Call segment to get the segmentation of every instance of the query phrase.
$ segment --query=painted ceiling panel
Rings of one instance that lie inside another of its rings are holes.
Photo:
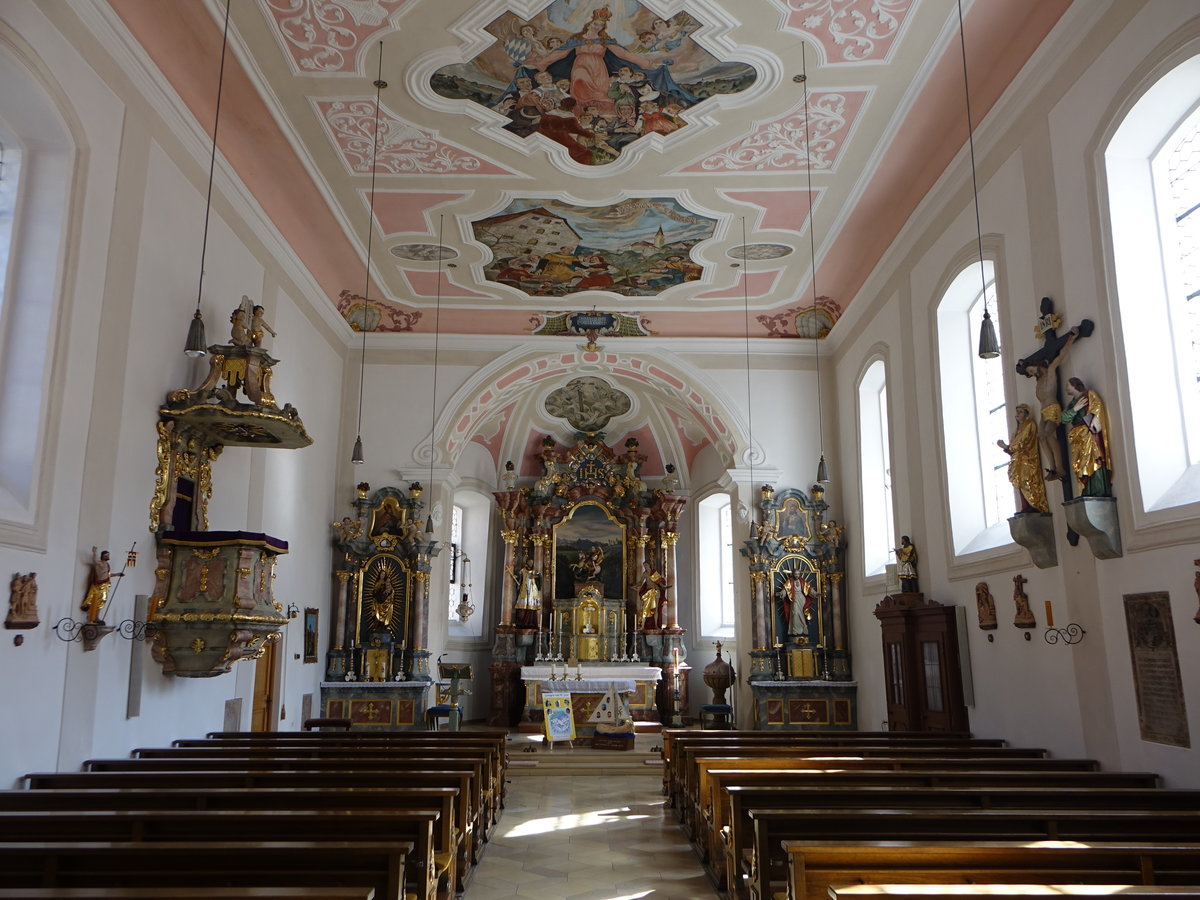
[[[447,332],[530,335],[558,316],[589,312],[630,317],[637,327],[609,327],[604,338],[612,348],[627,334],[653,330],[659,339],[744,335],[748,317],[758,336],[799,337],[833,327],[913,210],[966,141],[955,0],[479,0],[248,0],[232,4],[218,146],[348,326],[391,332]],[[209,134],[216,105],[224,5],[217,0],[108,0],[109,6]],[[973,112],[979,122],[1070,4],[1070,0],[971,0],[965,14]],[[555,271],[544,260],[497,253],[477,229],[491,219],[556,204],[571,206],[575,234]],[[499,105],[526,76],[534,92],[549,72],[564,97],[537,115],[555,114],[560,133],[519,135]],[[659,206],[691,224],[664,217],[662,247],[631,212]],[[632,95],[635,130],[616,138]],[[809,235],[809,179],[814,200],[819,195],[815,234]],[[370,287],[365,290],[368,235],[373,236]],[[806,59],[808,105],[796,75]],[[378,131],[373,82],[382,74]],[[640,244],[656,259],[629,256]],[[367,214],[374,179],[375,216]],[[819,249],[815,274],[809,240]]]

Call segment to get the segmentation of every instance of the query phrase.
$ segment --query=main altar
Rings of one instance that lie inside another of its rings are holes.
[[[635,721],[674,722],[687,703],[686,672],[675,585],[678,518],[687,500],[674,492],[675,480],[669,476],[660,487],[649,488],[637,474],[646,457],[639,452],[636,438],[627,439],[622,452],[604,443],[598,431],[583,431],[574,445],[561,447],[547,435],[535,455],[541,471],[533,484],[518,488],[513,467],[509,463],[505,490],[495,494],[502,525],[505,576],[493,646],[489,725],[539,727],[542,691],[571,692],[578,733],[589,736],[588,717],[611,687],[625,695]]]

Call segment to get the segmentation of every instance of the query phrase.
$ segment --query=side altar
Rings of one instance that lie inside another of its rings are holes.
[[[422,486],[415,481],[406,490],[391,486],[372,491],[366,482],[358,484],[353,505],[356,514],[333,524],[335,552],[333,618],[325,677],[321,685],[321,716],[350,719],[356,730],[402,730],[423,728],[432,680],[429,670],[428,631],[428,586],[431,561],[442,549],[422,523]]]
[[[771,485],[762,485],[755,532],[739,551],[748,562],[752,586],[752,630],[754,641],[748,678],[754,699],[754,727],[767,730],[857,730],[857,684],[853,681],[847,635],[846,599],[844,592],[844,527],[824,517],[828,509],[821,484],[815,484],[810,495],[794,488],[776,492]]]
[[[686,670],[674,590],[679,516],[687,500],[673,491],[678,481],[669,474],[660,487],[648,487],[638,474],[644,460],[635,437],[625,441],[623,453],[604,443],[599,432],[582,430],[575,446],[561,447],[548,435],[534,456],[542,473],[530,484],[518,487],[514,464],[506,464],[505,490],[495,494],[502,525],[505,576],[491,666],[492,693],[488,724],[502,726],[531,721],[540,715],[540,691],[545,684],[599,701],[614,682],[629,690],[629,709],[634,720],[671,722],[679,708],[686,708]],[[595,690],[574,691],[584,681]],[[578,707],[576,722],[587,713]]]

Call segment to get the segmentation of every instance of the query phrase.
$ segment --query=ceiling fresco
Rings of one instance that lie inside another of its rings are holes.
[[[516,199],[500,214],[471,223],[475,238],[490,249],[493,257],[484,270],[488,280],[516,288],[533,297],[558,297],[585,291],[605,291],[632,297],[653,297],[675,286],[701,279],[703,266],[691,258],[692,248],[713,235],[718,220],[689,211],[672,197],[632,198],[600,207],[583,207],[551,199]]]
[[[720,60],[691,37],[702,23],[687,12],[663,18],[633,0],[619,0],[613,5],[592,6],[568,0],[556,0],[530,20],[507,12],[485,27],[496,41],[465,64],[442,67],[431,78],[433,90],[448,99],[473,101],[508,118],[505,130],[524,139],[539,134],[566,147],[571,161],[595,167],[615,161],[626,146],[652,134],[666,136],[688,127],[684,113],[714,95],[736,93],[747,89],[757,77],[754,68],[746,63]]]
[[[610,349],[626,337],[653,334],[657,340],[762,337],[804,339],[838,332],[846,310],[917,206],[965,147],[967,130],[955,0],[260,0],[232,0],[217,155],[310,273],[309,283],[353,341],[357,329],[397,334],[452,334],[603,337]],[[215,117],[225,4],[220,0],[106,0],[101,7],[119,37],[209,135]],[[1060,19],[1071,0],[963,0],[972,110],[978,124]],[[558,247],[523,241],[516,225],[541,216],[560,231]],[[197,192],[195,216],[203,217],[204,196]]]

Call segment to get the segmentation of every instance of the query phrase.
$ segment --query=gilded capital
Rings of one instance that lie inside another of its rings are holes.
[[[549,534],[540,533],[530,535],[529,539],[531,544],[535,546],[545,546],[549,544],[550,538]]]
[[[353,577],[354,573],[346,570],[338,570],[335,574],[339,581],[344,583],[350,581]]]
[[[519,532],[515,530],[501,530],[501,537],[506,544],[515,544],[519,537]]]
[[[662,537],[663,547],[674,547],[678,541],[680,536],[678,532],[669,531],[664,533]]]

